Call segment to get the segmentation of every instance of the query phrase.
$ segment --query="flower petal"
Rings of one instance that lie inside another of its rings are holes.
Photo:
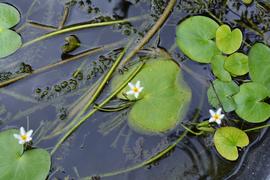
[[[13,134],[14,138],[18,139],[18,140],[22,139],[19,137],[21,136],[17,134]]]
[[[223,114],[220,115],[220,120],[224,118],[225,115]]]
[[[139,87],[138,90],[139,88],[139,92],[140,92],[145,88],[143,87]]]
[[[135,93],[133,92],[135,91],[131,90],[125,93],[128,95],[131,95]]]
[[[215,119],[214,118],[210,118],[209,121],[210,122],[215,122]]]
[[[135,98],[138,98],[139,94],[140,93],[134,93]]]
[[[21,135],[25,135],[26,133],[24,127],[20,127],[20,133]]]
[[[211,115],[212,116],[216,115],[215,114],[215,112],[211,109],[210,108],[209,112]]]
[[[222,110],[222,108],[219,108],[216,112],[216,114],[220,115]]]
[[[135,87],[140,88],[140,81],[137,81]]]
[[[221,123],[221,119],[217,119],[216,122],[219,126]]]
[[[19,144],[24,144],[26,142],[23,140],[19,140]]]
[[[131,90],[132,88],[133,90],[134,86],[132,83],[128,83],[128,87],[129,86]]]
[[[33,132],[32,128],[31,130],[30,130],[25,134],[29,137],[31,137]]]

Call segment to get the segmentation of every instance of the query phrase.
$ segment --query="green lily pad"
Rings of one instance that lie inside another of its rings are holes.
[[[231,28],[227,25],[223,25],[219,27],[216,32],[216,44],[219,50],[226,54],[231,54],[237,51],[240,47],[242,43],[243,37],[241,30],[237,28],[232,31],[231,32]]]
[[[224,82],[219,80],[215,80],[213,83],[213,86],[210,86],[207,93],[209,102],[213,107],[217,108],[221,107],[221,106],[219,102],[219,99],[221,103],[224,111],[226,112],[230,112],[236,109],[236,105],[234,101],[233,96],[234,95],[239,92],[239,88],[237,84],[236,84],[232,81],[228,82]],[[214,90],[213,88],[214,86],[215,90],[214,92]],[[218,94],[218,98],[217,96]]]
[[[220,53],[216,46],[215,42],[212,40],[216,37],[216,32],[219,26],[215,21],[207,17],[201,16],[194,16],[185,20],[179,25],[178,26],[176,32],[176,40],[177,44],[181,51],[191,59],[198,62],[203,63],[210,63],[213,56]]]
[[[246,83],[241,85],[240,88],[240,92],[234,96],[234,99],[237,105],[236,112],[241,118],[249,122],[255,123],[259,123],[267,120],[270,116],[270,105],[263,101],[269,96],[269,92],[267,88],[260,84],[255,82],[250,82],[252,83]]]
[[[238,159],[238,151],[237,147],[242,148],[248,145],[249,143],[249,139],[246,133],[243,131],[237,128],[233,127],[221,127],[223,128],[219,128],[215,133],[214,138],[214,144],[219,154],[226,159],[229,160],[233,161]]]
[[[246,54],[239,53],[235,53],[231,55],[225,60],[225,62],[224,66],[226,70],[230,72],[231,74],[235,76],[239,76],[247,74],[249,70],[248,63],[248,56],[244,55]]]
[[[185,114],[187,109],[188,109],[191,98],[191,91],[184,81],[179,66],[171,60],[161,59],[148,60],[142,69],[130,83],[136,84],[139,80],[143,89],[139,96],[139,100],[136,101],[132,107],[128,117],[128,121],[131,128],[140,133],[149,134],[156,134],[168,131],[172,129],[181,121]],[[114,78],[112,82],[112,88],[115,88],[128,77],[134,68],[123,75],[119,75]],[[120,98],[125,98],[122,94],[129,91],[129,86],[126,86],[118,96]],[[129,95],[130,100],[135,98]]]
[[[11,129],[13,130],[8,130],[0,133],[0,179],[5,180],[45,180],[49,172],[51,163],[50,156],[48,152],[42,149],[34,149],[23,152],[23,145],[19,144],[17,139],[14,138],[13,134],[19,134],[18,130]]]
[[[12,54],[13,53],[18,49],[19,49],[22,44],[22,41],[20,35],[19,35],[15,32],[8,29],[16,25],[20,20],[20,14],[17,10],[17,9],[10,5],[5,3],[0,3],[0,47],[1,45],[0,52],[0,58],[2,58]]]
[[[212,70],[215,76],[219,79],[226,82],[230,82],[232,80],[231,77],[230,73],[224,69],[224,65],[226,57],[225,57],[221,55],[217,55],[215,56],[214,56],[211,62],[211,64]]]
[[[255,82],[257,82],[263,84],[268,90],[270,95],[270,52],[270,48],[263,44],[259,43],[258,43],[253,46],[252,47],[249,53],[249,67],[251,79]]]

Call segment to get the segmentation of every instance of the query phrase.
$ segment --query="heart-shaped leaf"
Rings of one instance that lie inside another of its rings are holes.
[[[0,133],[0,179],[5,180],[45,180],[49,172],[51,163],[50,156],[48,152],[42,149],[34,149],[23,152],[23,145],[19,144],[17,139],[14,138],[13,134],[18,134],[17,130],[11,129],[13,130],[8,130]]]
[[[4,3],[0,3],[0,27],[8,29],[13,27],[14,26],[19,23],[20,19],[20,14],[16,8],[8,4]]]
[[[269,96],[269,91],[267,88],[260,84],[255,82],[250,82],[252,83],[246,83],[241,85],[240,88],[240,92],[234,96],[234,99],[237,105],[236,112],[241,118],[249,122],[255,123],[259,123],[264,121],[268,119],[270,116],[270,105],[263,101]]]
[[[214,144],[219,154],[226,159],[232,161],[237,159],[239,155],[238,156],[238,151],[237,147],[243,148],[249,144],[249,139],[246,133],[243,131],[237,128],[233,127],[223,127],[216,130],[214,137]]]
[[[215,21],[207,17],[201,16],[194,16],[185,20],[177,27],[176,34],[176,40],[177,44],[181,51],[191,59],[198,62],[205,63],[210,63],[213,56],[220,53],[217,48],[214,41],[212,40],[215,38],[216,32],[219,26]]]
[[[249,69],[248,64],[248,56],[244,55],[246,54],[239,53],[235,53],[231,55],[225,60],[225,62],[224,66],[226,70],[230,72],[232,75],[236,76],[240,76],[245,74],[248,73]]]
[[[211,62],[211,64],[212,70],[215,76],[219,79],[226,82],[230,82],[232,80],[229,72],[228,72],[224,69],[224,65],[226,57],[225,57],[221,55],[217,55],[215,56],[214,56]]]
[[[253,46],[252,47],[249,53],[249,67],[251,79],[254,81],[263,84],[268,90],[270,95],[270,52],[270,48],[263,44],[259,43],[258,43]]]
[[[189,106],[191,98],[191,91],[190,89],[183,80],[181,72],[179,67],[176,63],[171,60],[158,59],[148,60],[146,64],[142,69],[131,82],[134,84],[138,81],[141,81],[141,86],[144,88],[139,97],[140,99],[133,105],[131,110],[129,114],[129,124],[132,128],[141,133],[150,134],[155,134],[165,132],[169,130],[174,128],[181,120],[184,116]],[[123,75],[119,75],[114,78],[112,83],[113,89],[127,78],[132,71],[132,69]],[[130,90],[128,86],[117,96],[120,98],[124,98],[122,94]]]
[[[211,105],[216,108],[219,108],[222,104],[222,106],[225,112],[229,112],[235,110],[236,106],[236,105],[233,99],[233,95],[234,95],[239,92],[239,87],[233,81],[227,82],[223,82],[219,80],[215,80],[213,83],[213,86],[210,86],[207,93],[208,97],[208,100]],[[215,90],[215,92],[213,88],[214,86]],[[220,103],[219,101],[220,99]],[[221,101],[221,105],[220,104]]]
[[[1,58],[5,57],[13,53],[22,45],[22,41],[20,36],[15,32],[8,29],[16,25],[20,20],[20,15],[16,8],[8,4],[4,3],[0,3],[0,50],[0,58]]]
[[[228,25],[223,25],[219,27],[216,32],[216,44],[219,50],[226,54],[231,54],[238,50],[240,47],[242,43],[243,37],[241,30],[237,28],[232,31]]]

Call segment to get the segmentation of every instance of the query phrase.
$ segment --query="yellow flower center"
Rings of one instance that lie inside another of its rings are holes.
[[[139,92],[139,89],[136,87],[134,87],[133,90],[135,93]]]
[[[21,139],[25,141],[27,140],[27,136],[25,135],[21,135]]]
[[[220,116],[217,114],[216,113],[213,117],[215,121],[216,120],[220,119]]]

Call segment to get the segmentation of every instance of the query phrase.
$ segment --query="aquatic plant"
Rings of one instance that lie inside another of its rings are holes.
[[[20,20],[20,14],[16,8],[8,4],[4,3],[0,3],[0,46],[1,44],[0,53],[0,58],[2,58],[10,55],[20,48],[22,41],[20,35],[15,32],[15,31],[9,29],[11,28],[18,24]]]

